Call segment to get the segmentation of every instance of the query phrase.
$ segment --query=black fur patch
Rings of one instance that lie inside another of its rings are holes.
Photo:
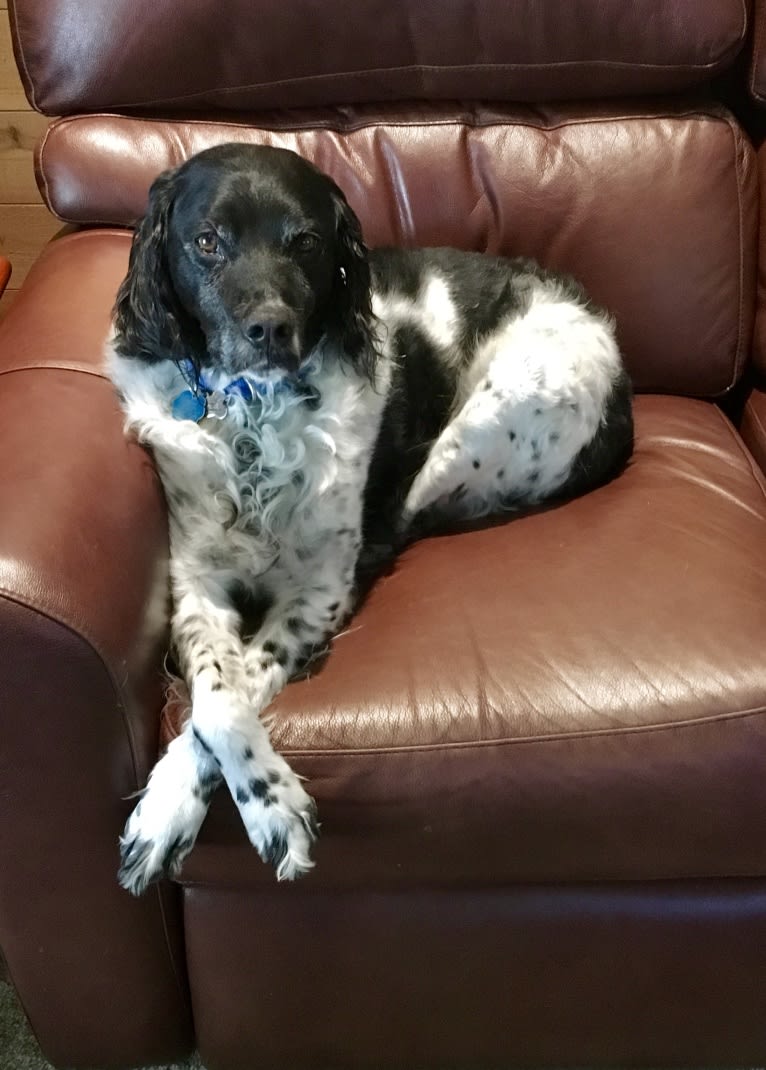
[[[212,749],[200,734],[197,728],[194,725],[192,728],[193,736],[202,749],[208,754],[212,755],[214,753]]]
[[[569,477],[557,496],[567,498],[579,495],[606,482],[618,473],[628,461],[633,449],[632,386],[626,373],[621,371],[606,402],[604,416],[594,437],[577,455],[571,467]]]
[[[280,833],[276,833],[268,846],[265,850],[262,856],[264,861],[277,868],[284,859],[288,850],[288,845],[286,837]]]
[[[263,624],[266,614],[273,604],[273,596],[263,589],[252,589],[240,581],[236,581],[230,585],[227,592],[232,603],[240,617],[240,632],[243,642],[247,643],[255,636]]]
[[[205,804],[209,803],[211,798],[221,781],[221,776],[217,773],[209,773],[201,777],[198,785],[193,788],[193,794]]]
[[[254,798],[264,800],[269,794],[267,781],[260,778],[251,778],[248,783],[249,788]]]
[[[171,875],[175,875],[177,873],[181,863],[190,850],[193,845],[193,840],[179,835],[169,844],[162,861],[162,871]]]
[[[416,474],[423,464],[432,443],[446,425],[456,385],[456,372],[445,364],[441,355],[415,325],[404,325],[397,330],[393,340],[396,356],[391,384],[368,474],[365,490],[362,532],[363,540],[357,566],[356,583],[362,590],[392,561],[400,547],[397,522],[403,501]]]

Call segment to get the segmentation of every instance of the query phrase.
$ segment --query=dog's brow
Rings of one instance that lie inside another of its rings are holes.
[[[287,238],[292,238],[300,234],[308,232],[315,232],[318,228],[316,219],[296,217],[289,217],[285,219],[284,230],[284,236]]]

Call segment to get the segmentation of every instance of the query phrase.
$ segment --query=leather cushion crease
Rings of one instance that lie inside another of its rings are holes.
[[[620,343],[637,389],[714,396],[725,394],[740,376],[749,345],[755,294],[757,175],[753,150],[729,114],[720,108],[617,109],[486,107],[457,110],[453,107],[427,106],[409,109],[350,109],[310,113],[257,126],[196,120],[160,121],[110,116],[83,117],[54,123],[40,150],[37,167],[49,205],[70,222],[129,224],[142,212],[150,182],[162,170],[211,145],[236,139],[293,148],[328,172],[346,192],[370,244],[443,245],[540,258],[549,268],[573,273],[617,319]]]
[[[729,65],[744,43],[748,16],[744,0],[675,0],[672,6],[655,0],[620,5],[619,14],[604,17],[602,0],[522,1],[510,7],[495,0],[458,0],[447,5],[436,0],[391,0],[361,13],[354,0],[333,0],[318,6],[310,0],[297,0],[288,7],[249,0],[229,0],[224,18],[217,4],[192,0],[176,7],[133,0],[113,0],[92,17],[83,18],[81,0],[50,0],[12,4],[11,19],[17,61],[29,100],[49,116],[107,109],[166,108],[213,108],[240,110],[388,100],[445,99],[550,100],[668,92],[690,88]],[[339,26],[354,27],[352,55]]]

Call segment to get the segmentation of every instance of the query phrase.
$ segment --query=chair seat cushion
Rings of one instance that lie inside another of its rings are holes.
[[[570,503],[470,533],[426,540],[412,547],[377,585],[314,676],[290,685],[274,704],[274,739],[317,798],[322,826],[316,868],[303,886],[371,887],[753,876],[766,874],[766,503],[763,480],[735,430],[712,402],[646,395],[636,400],[636,452],[626,471],[607,486]],[[256,884],[274,879],[249,846],[227,793],[219,792],[181,879],[192,882]],[[178,730],[168,709],[164,733]]]

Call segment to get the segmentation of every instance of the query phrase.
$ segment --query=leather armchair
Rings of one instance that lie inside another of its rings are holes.
[[[209,1070],[279,1067],[657,1065],[755,1065],[766,1055],[766,568],[766,501],[755,391],[738,430],[724,410],[758,363],[758,171],[755,151],[743,126],[705,90],[741,53],[749,26],[740,0],[641,0],[610,16],[600,1],[501,4],[496,0],[295,3],[159,4],[119,0],[98,10],[83,0],[15,0],[10,11],[17,59],[31,102],[56,116],[36,156],[40,185],[51,208],[77,230],[46,247],[0,328],[0,437],[3,459],[0,561],[0,948],[44,1052],[55,1065],[117,1067],[168,1061],[198,1045]],[[112,303],[151,178],[200,147],[243,138],[294,147],[334,175],[361,218],[368,243],[442,244],[534,257],[575,274],[614,315],[636,390],[636,455],[619,479],[580,500],[496,527],[417,543],[376,587],[318,674],[289,686],[274,706],[276,743],[311,783],[323,824],[315,871],[297,886],[279,886],[250,849],[229,800],[219,795],[180,879],[133,900],[116,885],[117,835],[160,749],[177,730],[177,711],[164,704],[162,672],[167,616],[167,540],[164,501],[149,454],[123,436],[118,408],[100,367]]]

